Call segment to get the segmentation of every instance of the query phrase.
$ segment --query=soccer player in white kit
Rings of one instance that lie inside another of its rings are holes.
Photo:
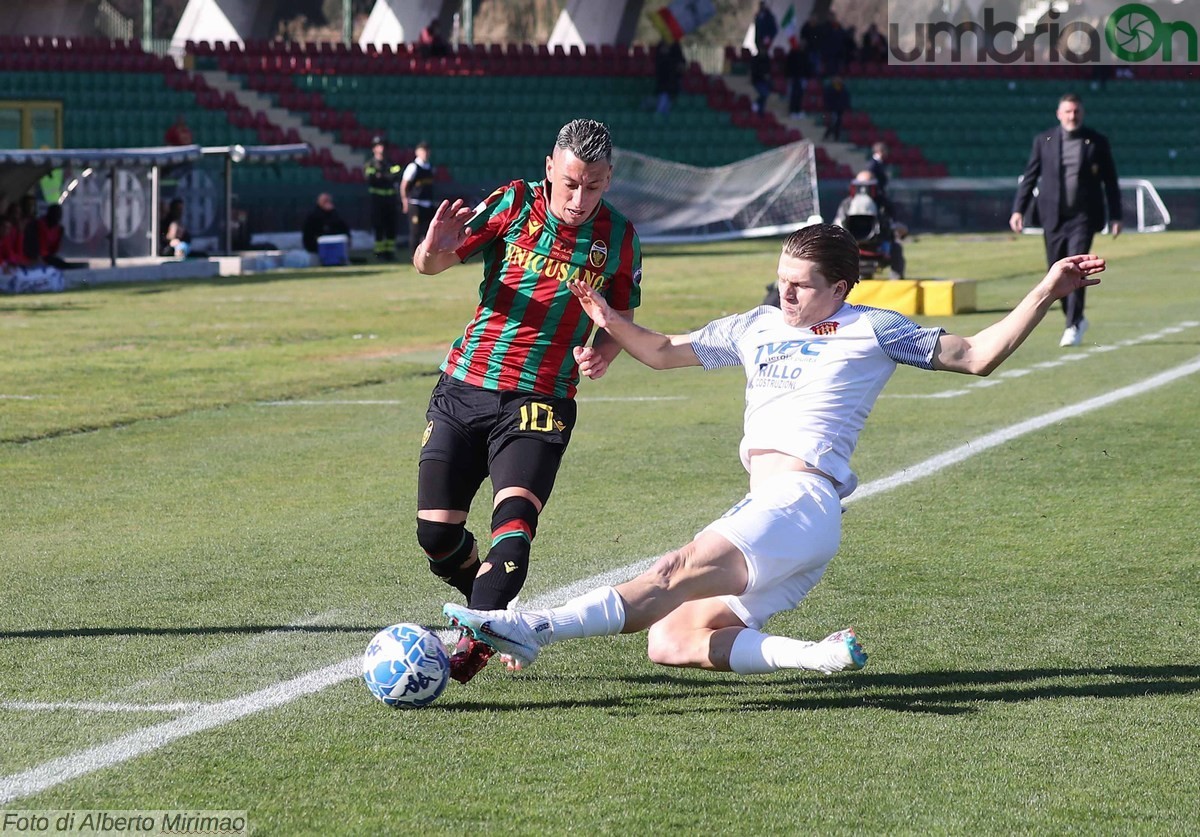
[[[615,313],[591,287],[571,285],[588,315],[633,357],[652,368],[743,366],[747,377],[744,434],[739,450],[751,482],[746,497],[686,545],[659,558],[646,573],[615,587],[601,587],[549,610],[477,611],[447,603],[443,612],[455,624],[510,658],[513,669],[531,663],[543,646],[567,639],[648,631],[648,655],[654,663],[754,674],[794,668],[830,673],[863,668],[867,658],[852,627],[815,642],[761,633],[771,615],[796,607],[819,580],[838,548],[841,531],[841,502],[858,484],[849,461],[865,419],[897,364],[983,376],[990,374],[1025,340],[1056,300],[1079,288],[1098,284],[1105,260],[1091,255],[1070,256],[1055,263],[1046,275],[1007,316],[972,337],[958,337],[939,328],[925,328],[892,311],[849,304],[845,300],[858,278],[858,244],[842,227],[821,224],[802,228],[785,239],[778,267],[781,308],[763,306],[714,321],[690,334],[669,336],[645,328]]]

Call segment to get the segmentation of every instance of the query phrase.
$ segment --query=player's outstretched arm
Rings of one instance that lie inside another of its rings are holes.
[[[460,199],[451,203],[445,200],[441,202],[430,224],[424,239],[418,246],[414,254],[413,263],[419,274],[434,275],[462,262],[456,252],[468,236],[466,222],[474,211]]]
[[[970,338],[946,333],[940,338],[934,359],[934,368],[968,374],[986,376],[996,369],[1027,338],[1055,301],[1080,288],[1099,284],[1100,279],[1095,276],[1107,267],[1104,259],[1094,255],[1077,255],[1065,258],[1053,264],[1045,276],[1007,316]]]
[[[613,342],[640,362],[654,369],[664,369],[700,365],[688,335],[669,336],[640,326],[613,310],[604,298],[588,285],[580,282],[569,282],[568,287],[579,300],[584,310],[598,328],[603,329]]]

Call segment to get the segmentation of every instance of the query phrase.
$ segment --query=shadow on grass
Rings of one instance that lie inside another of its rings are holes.
[[[774,680],[755,681],[722,677],[707,679],[667,674],[651,675],[552,677],[537,678],[565,685],[570,681],[607,682],[619,687],[610,697],[540,701],[533,699],[506,706],[493,701],[467,701],[445,706],[443,710],[460,712],[553,709],[593,707],[631,715],[692,715],[705,712],[786,711],[834,709],[880,709],[897,712],[951,716],[974,714],[989,704],[1008,704],[1071,698],[1121,698],[1200,693],[1200,666],[1112,666],[1095,668],[933,672],[904,674],[850,674],[822,680],[810,676],[785,682]],[[664,686],[659,690],[645,687]]]
[[[358,633],[373,635],[381,626],[347,625],[241,625],[237,626],[182,626],[160,627],[138,626],[100,627],[75,627],[55,629],[37,629],[10,631],[0,630],[0,640],[13,639],[52,639],[123,636],[197,636],[227,634],[238,635],[276,633]]]

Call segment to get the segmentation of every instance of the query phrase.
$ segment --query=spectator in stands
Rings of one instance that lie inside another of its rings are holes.
[[[318,252],[318,239],[323,236],[330,235],[349,235],[349,227],[336,209],[331,193],[324,192],[319,194],[315,206],[305,219],[302,229],[302,239],[304,250],[314,254]]]
[[[862,63],[887,63],[888,47],[887,40],[874,22],[872,22],[862,36],[859,56]]]
[[[418,45],[422,54],[428,57],[444,57],[450,54],[449,45],[440,32],[440,21],[435,17],[421,32],[419,36]]]
[[[400,190],[402,211],[409,220],[409,245],[411,253],[415,257],[417,247],[424,238],[433,216],[434,206],[433,186],[434,182],[434,169],[430,161],[430,151],[428,142],[420,141],[414,149],[415,159],[406,166],[401,178]]]
[[[679,94],[682,76],[687,64],[680,43],[676,41],[669,42],[664,38],[659,41],[655,48],[654,58],[655,66],[655,94],[656,98],[655,109],[657,114],[665,117],[669,114],[674,100]]]
[[[855,26],[851,25],[846,27],[842,30],[845,44],[844,53],[844,60],[848,64],[859,60],[859,50],[858,39]]]
[[[778,26],[777,19],[766,1],[760,3],[754,19],[754,42],[761,45],[765,41],[769,44],[774,43],[778,33]]]
[[[851,103],[849,90],[841,76],[834,76],[825,83],[823,94],[823,100],[826,119],[823,140],[840,141],[840,134],[844,112],[850,109]]]
[[[175,122],[166,130],[164,137],[165,144],[171,146],[182,146],[194,144],[194,139],[190,128],[187,124],[184,115],[181,113],[177,114]]]
[[[825,29],[817,15],[813,12],[802,26],[800,30],[800,38],[806,45],[809,61],[809,77],[822,77],[820,56],[821,58]]]
[[[1034,201],[1033,191],[1037,186],[1036,208],[1043,228],[1047,260],[1052,263],[1069,254],[1089,253],[1095,232],[1103,230],[1107,213],[1110,231],[1114,238],[1121,233],[1123,213],[1117,173],[1108,140],[1103,134],[1083,126],[1084,108],[1081,99],[1072,92],[1061,96],[1056,113],[1060,125],[1034,136],[1031,152],[1013,203],[1009,227],[1018,234],[1024,229],[1024,215]],[[1065,347],[1080,345],[1089,324],[1084,315],[1084,290],[1080,288],[1061,299],[1067,324],[1059,345]]]
[[[363,166],[370,200],[370,213],[375,239],[374,251],[376,258],[382,261],[394,260],[397,219],[397,182],[402,170],[400,166],[387,160],[385,154],[386,145],[382,136],[373,138],[372,158]]]
[[[187,257],[191,250],[191,236],[184,223],[184,204],[182,199],[175,198],[170,203],[160,228],[163,230],[163,245],[161,255],[182,259]]]
[[[823,78],[829,78],[841,74],[848,58],[846,34],[834,12],[830,11],[825,22],[821,43],[821,74]]]
[[[799,119],[804,117],[804,98],[810,71],[810,62],[807,43],[802,37],[793,40],[786,57],[785,66],[789,89],[789,114],[792,119]]]
[[[773,68],[770,53],[770,42],[765,40],[759,42],[758,49],[750,63],[750,81],[757,94],[757,98],[752,104],[752,108],[755,113],[764,113],[767,100],[773,88],[772,73]]]

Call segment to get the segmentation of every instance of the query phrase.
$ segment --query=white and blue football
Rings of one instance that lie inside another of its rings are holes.
[[[401,623],[382,629],[369,643],[363,658],[363,677],[368,688],[377,699],[394,708],[418,708],[428,705],[442,693],[449,679],[449,659],[444,645],[435,634],[417,624]]]

